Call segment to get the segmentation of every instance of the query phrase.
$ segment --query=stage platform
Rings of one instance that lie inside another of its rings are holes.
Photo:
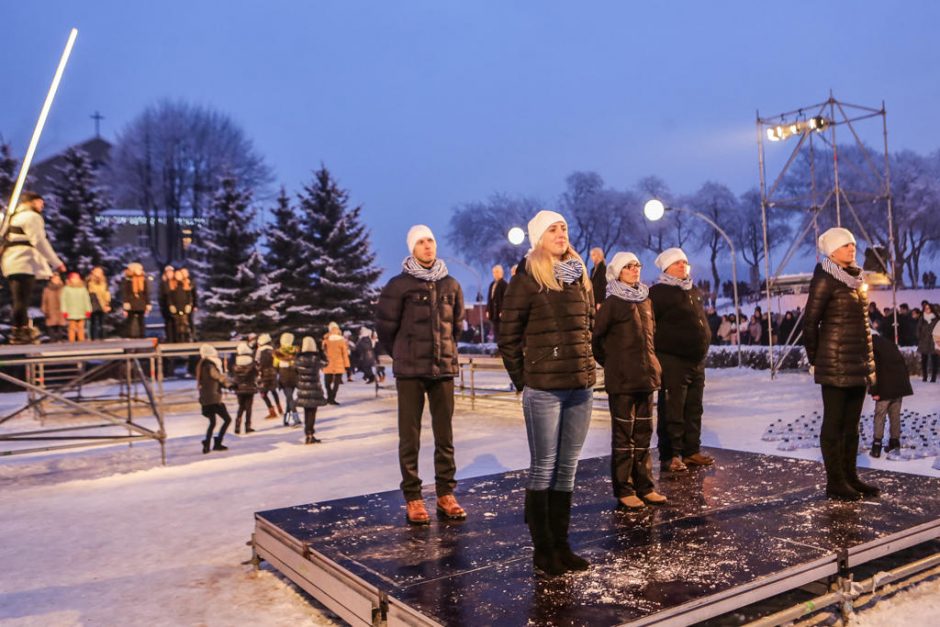
[[[432,521],[430,527],[406,526],[401,494],[393,491],[255,513],[254,552],[352,625],[604,625],[691,624],[840,573],[858,564],[940,537],[940,478],[862,469],[861,475],[882,485],[884,496],[855,503],[839,503],[823,498],[823,465],[811,461],[708,448],[717,461],[714,466],[661,477],[656,488],[671,499],[668,505],[635,513],[616,512],[609,483],[609,457],[581,460],[572,516],[571,543],[593,564],[588,571],[549,579],[533,576],[529,535],[522,516],[525,471],[518,471],[463,480],[456,493],[470,516],[465,522]],[[433,493],[425,493],[429,508],[433,507]]]

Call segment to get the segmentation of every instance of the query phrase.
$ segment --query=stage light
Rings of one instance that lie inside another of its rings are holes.
[[[799,120],[792,123],[770,127],[766,129],[768,140],[776,142],[785,140],[792,136],[801,135],[809,131],[820,132],[827,128],[830,124],[829,120],[821,116],[816,116],[807,120]]]
[[[657,221],[661,219],[665,212],[665,207],[663,203],[656,199],[651,199],[644,204],[644,214],[646,218],[652,221]]]
[[[522,228],[517,226],[511,228],[508,233],[508,238],[510,242],[514,245],[518,245],[522,244],[525,238],[525,233]]]

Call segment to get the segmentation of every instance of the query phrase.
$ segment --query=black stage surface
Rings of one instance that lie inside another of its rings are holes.
[[[862,477],[882,485],[882,498],[842,504],[824,499],[822,464],[811,461],[708,448],[717,461],[714,466],[661,477],[656,489],[669,497],[669,504],[635,513],[616,512],[609,483],[609,457],[581,460],[574,499],[571,539],[576,550],[592,562],[591,570],[548,580],[533,575],[529,534],[522,518],[525,470],[462,480],[456,493],[470,517],[464,522],[432,521],[430,528],[405,525],[403,499],[397,490],[257,513],[253,547],[258,554],[348,622],[367,625],[386,620],[388,624],[499,625],[548,624],[556,625],[687,624],[715,616],[828,576],[855,565],[940,536],[940,478],[862,469]],[[433,516],[433,493],[426,493],[426,500]]]

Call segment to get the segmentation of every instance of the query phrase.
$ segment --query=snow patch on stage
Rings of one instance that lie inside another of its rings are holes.
[[[862,479],[880,484],[884,496],[853,503],[832,502],[823,497],[824,470],[818,462],[719,449],[707,449],[716,459],[715,466],[660,477],[656,488],[670,498],[668,505],[633,513],[614,511],[609,479],[609,456],[581,460],[572,514],[571,543],[592,565],[588,571],[546,580],[533,576],[529,533],[522,518],[525,471],[516,471],[464,480],[456,493],[470,517],[464,522],[433,521],[430,527],[406,526],[402,498],[397,490],[255,513],[254,552],[350,624],[511,624],[598,625],[667,623],[686,624],[719,615],[905,548],[940,537],[940,478],[861,469]],[[433,505],[433,493],[425,493],[427,503]]]

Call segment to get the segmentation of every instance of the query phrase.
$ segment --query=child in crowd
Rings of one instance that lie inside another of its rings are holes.
[[[91,316],[92,306],[89,292],[80,275],[76,271],[68,274],[68,282],[61,295],[61,308],[68,322],[68,339],[69,343],[85,341],[85,328],[86,320]]]
[[[86,284],[91,298],[92,308],[90,330],[91,340],[99,340],[104,339],[104,317],[111,312],[111,295],[108,286],[108,282],[102,267],[94,267],[86,279]]]
[[[287,332],[282,334],[280,338],[280,346],[274,353],[275,364],[278,374],[278,384],[285,397],[283,420],[283,426],[300,426],[300,420],[295,407],[294,391],[297,385],[297,372],[295,362],[298,349],[293,345],[294,337],[292,333]]]
[[[257,347],[256,360],[259,371],[259,389],[268,411],[266,419],[273,419],[282,413],[280,401],[277,391],[277,371],[275,367],[274,351],[271,342],[271,335],[264,333],[257,338]],[[273,397],[273,401],[269,398],[269,394]]]
[[[231,381],[223,374],[221,361],[215,348],[208,344],[203,344],[200,348],[200,359],[196,368],[196,379],[202,413],[209,421],[206,438],[202,443],[204,455],[210,452],[217,416],[222,419],[222,426],[214,440],[212,450],[223,451],[229,449],[222,442],[227,429],[231,422],[231,418],[222,399],[222,387],[232,387]]]
[[[301,350],[296,359],[297,383],[297,398],[296,405],[304,409],[305,444],[312,444],[321,442],[315,435],[315,423],[317,408],[327,404],[323,388],[320,381],[320,373],[321,365],[314,338],[308,336],[303,338]]]
[[[873,441],[870,455],[876,458],[881,456],[886,414],[890,422],[888,445],[885,452],[900,448],[900,419],[902,404],[902,398],[913,394],[906,363],[898,347],[891,341],[880,335],[880,321],[872,321],[872,343],[876,372],[875,383],[869,390],[875,403]]]
[[[63,314],[61,301],[64,284],[59,274],[53,274],[43,291],[41,309],[44,315],[47,332],[51,342],[59,342],[65,339],[65,331],[66,319]]]
[[[242,415],[245,417],[245,434],[256,431],[251,427],[253,397],[257,391],[256,383],[258,376],[258,369],[253,356],[253,352],[248,343],[242,342],[237,345],[236,351],[235,364],[232,371],[238,403],[238,408],[235,423],[235,433],[240,435]]]

